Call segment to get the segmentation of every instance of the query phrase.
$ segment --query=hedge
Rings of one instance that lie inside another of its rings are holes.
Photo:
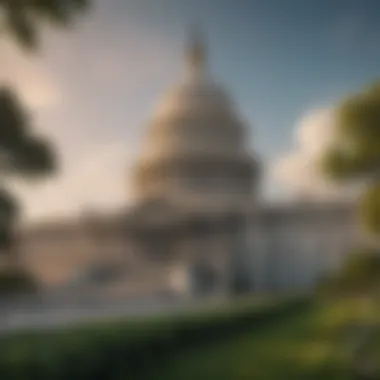
[[[243,333],[249,328],[262,328],[265,324],[272,323],[288,314],[292,314],[305,307],[308,301],[297,299],[259,307],[258,305],[241,307],[234,310],[209,312],[169,318],[159,318],[151,321],[108,323],[94,326],[63,330],[52,333],[45,332],[6,336],[0,340],[0,379],[12,380],[43,379],[65,380],[86,380],[141,379],[147,371],[165,360],[169,360],[176,354],[192,347],[203,346],[234,334]]]
[[[0,271],[0,297],[10,296],[22,294],[26,294],[35,293],[37,289],[37,284],[36,282],[29,273],[19,268],[9,268],[3,269],[3,267]]]

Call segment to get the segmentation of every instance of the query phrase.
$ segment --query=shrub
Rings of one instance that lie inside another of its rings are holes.
[[[118,379],[127,378],[138,379],[143,377],[145,373],[161,363],[172,358],[179,353],[192,347],[203,346],[253,327],[259,329],[265,324],[284,317],[284,315],[298,311],[305,306],[305,301],[296,300],[291,302],[283,302],[270,306],[259,307],[258,305],[230,310],[154,320],[149,322],[125,323],[75,329],[46,334],[32,334],[18,337],[12,336],[4,338],[0,345],[0,378],[20,380],[35,379],[75,380]]]
[[[232,283],[232,293],[237,295],[242,294],[246,294],[250,292],[251,290],[251,282],[248,276],[241,275],[235,277]]]
[[[21,269],[7,268],[0,271],[0,296],[6,296],[27,293],[34,293],[37,289],[37,283],[29,273]]]
[[[342,268],[336,275],[322,280],[319,285],[319,289],[324,293],[329,294],[371,294],[375,291],[380,289],[380,253],[374,250],[366,250],[362,249],[351,252]]]

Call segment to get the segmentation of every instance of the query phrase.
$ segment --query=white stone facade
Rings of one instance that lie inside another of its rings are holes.
[[[171,289],[186,294],[194,290],[194,275],[192,269],[196,263],[205,263],[216,269],[219,277],[212,291],[218,293],[223,292],[228,293],[234,266],[233,259],[240,255],[239,260],[249,276],[251,289],[260,292],[274,291],[281,292],[311,290],[319,279],[339,269],[349,251],[359,245],[361,241],[356,224],[355,209],[352,204],[325,204],[310,203],[279,205],[262,204],[247,223],[247,230],[236,231],[222,230],[218,233],[207,233],[203,235],[174,235],[175,241],[168,245],[163,244],[160,251],[158,241],[153,238],[152,245],[142,246],[127,237],[122,218],[99,217],[98,228],[114,232],[100,237],[98,233],[89,234],[86,223],[56,223],[53,234],[51,225],[37,227],[23,234],[20,249],[24,262],[46,287],[61,286],[85,271],[97,265],[107,264],[122,269],[122,278],[117,281],[119,287],[141,289],[146,291],[165,290]],[[117,222],[120,228],[114,227]]]
[[[259,180],[259,162],[246,147],[248,130],[237,114],[235,107],[222,88],[211,79],[207,71],[204,49],[199,40],[194,40],[187,53],[185,76],[167,93],[159,104],[148,124],[148,133],[132,174],[136,201],[133,207],[118,215],[105,217],[93,216],[65,223],[61,222],[23,233],[20,250],[25,264],[47,285],[63,285],[78,271],[85,277],[86,268],[109,265],[125,269],[119,272],[118,289],[124,288],[133,293],[172,289],[184,294],[202,291],[202,277],[209,288],[203,291],[228,294],[238,282],[251,290],[281,292],[310,290],[320,278],[339,268],[349,250],[361,241],[352,204],[343,204],[303,202],[283,205],[256,204]]]

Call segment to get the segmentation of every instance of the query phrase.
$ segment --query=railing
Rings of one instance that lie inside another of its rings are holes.
[[[0,332],[5,333],[9,331],[43,329],[111,318],[119,318],[128,316],[139,317],[161,314],[175,313],[184,310],[191,310],[203,307],[209,307],[224,301],[225,297],[215,296],[206,299],[192,298],[182,298],[176,297],[172,294],[166,294],[157,292],[128,298],[92,296],[93,297],[76,297],[72,294],[64,297],[50,294],[35,296],[26,296],[9,299],[2,299],[0,313]]]

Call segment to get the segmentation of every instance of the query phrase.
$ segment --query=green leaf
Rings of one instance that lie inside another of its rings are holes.
[[[0,89],[0,149],[11,148],[21,140],[26,132],[26,127],[28,123],[28,118],[26,112],[22,107],[15,93],[11,88],[4,87]]]
[[[31,135],[29,131],[31,127],[30,122],[26,112],[13,91],[7,88],[0,89],[0,90],[0,174],[4,177],[12,175],[15,176],[29,178],[34,178],[47,175],[52,173],[56,167],[55,158],[51,144],[47,141],[39,137]]]
[[[17,152],[15,151],[12,164],[12,168],[14,172],[23,175],[27,178],[37,178],[52,174],[56,168],[56,164],[54,158],[53,150],[49,142],[40,138],[32,137],[28,137],[20,144],[19,144]]]
[[[364,224],[371,232],[380,233],[379,179],[380,169],[380,81],[360,92],[353,95],[344,100],[338,107],[337,114],[336,132],[338,137],[334,144],[321,160],[321,169],[331,178],[341,181],[361,182],[370,184],[367,191],[364,195],[359,208],[361,217]]]
[[[376,234],[380,234],[380,181],[370,186],[364,195],[360,203],[360,214],[363,222],[369,231]]]
[[[77,15],[81,13],[88,8],[90,0],[0,0],[0,12],[2,11],[4,15],[3,21],[0,25],[0,33],[5,33],[9,34],[17,39],[20,45],[28,49],[33,49],[37,47],[39,43],[39,36],[42,29],[47,22],[56,26],[63,26],[67,25],[73,21]]]

